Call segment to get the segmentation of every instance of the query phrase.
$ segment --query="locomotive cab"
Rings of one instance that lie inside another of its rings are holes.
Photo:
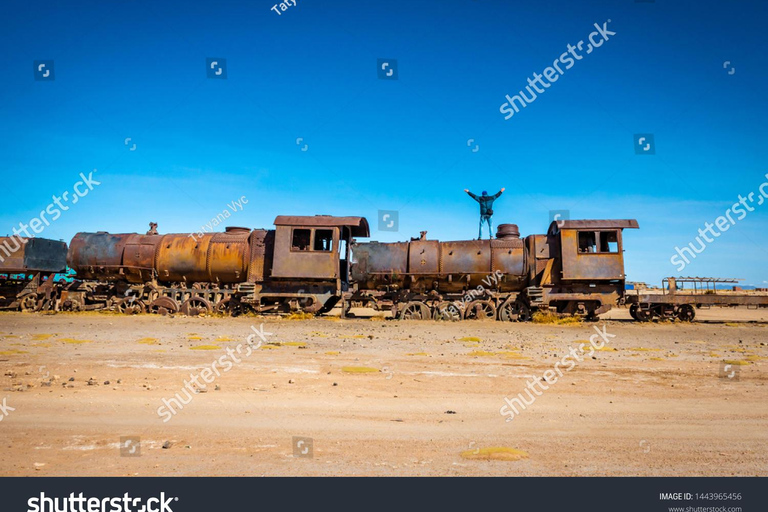
[[[638,228],[637,220],[569,220],[552,222],[546,236],[534,236],[529,250],[536,260],[536,264],[531,266],[533,287],[529,291],[529,298],[532,306],[543,308],[549,307],[561,313],[599,315],[623,300],[625,277],[623,251],[623,229]]]
[[[558,238],[561,257],[561,279],[581,281],[621,281],[625,280],[622,235],[623,229],[639,227],[636,220],[579,220],[554,222],[550,226],[548,236]]]
[[[353,237],[370,237],[367,220],[362,217],[335,217],[324,215],[315,216],[278,216],[274,223],[276,227],[275,234],[274,257],[271,275],[272,279],[304,279],[336,282],[337,290],[346,289],[349,284],[349,261],[350,243]]]

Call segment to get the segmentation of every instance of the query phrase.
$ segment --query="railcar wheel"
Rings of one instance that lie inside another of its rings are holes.
[[[177,302],[173,299],[169,297],[160,297],[152,301],[149,305],[149,312],[153,314],[159,314],[164,315],[176,313],[179,311],[179,306]]]
[[[436,320],[451,321],[458,321],[462,319],[462,313],[458,306],[454,303],[449,301],[445,301],[438,303],[434,310],[433,318]]]
[[[512,322],[523,321],[520,317],[521,310],[520,309],[520,303],[512,298],[508,298],[498,309],[498,320],[506,322]]]
[[[196,316],[203,313],[207,313],[211,312],[212,308],[209,302],[205,299],[201,297],[192,297],[183,302],[179,311],[188,316]]]
[[[82,304],[76,299],[69,298],[62,302],[61,309],[64,311],[74,312],[81,311],[83,308]]]
[[[477,300],[469,303],[464,313],[464,319],[479,320],[495,319],[496,315],[496,307],[491,301],[485,300]]]
[[[399,319],[404,320],[426,320],[432,317],[429,307],[425,303],[417,301],[411,301],[413,302],[408,302],[398,314]]]
[[[518,309],[518,321],[524,322],[531,321],[532,315],[530,308],[527,304],[521,301],[517,301],[516,306]]]
[[[679,320],[686,322],[692,322],[695,317],[695,310],[691,305],[685,304],[679,307],[677,316]]]
[[[636,321],[640,321],[637,315],[638,305],[636,304],[632,304],[629,309],[630,317]]]
[[[33,312],[37,310],[38,306],[38,298],[36,294],[29,294],[24,297],[21,301],[20,305],[21,311],[26,312]]]
[[[634,317],[637,321],[642,322],[646,322],[650,321],[653,317],[653,313],[649,310],[643,309],[638,306],[635,311],[635,315]]]
[[[116,306],[118,311],[124,314],[128,314],[132,315],[141,313],[145,311],[145,305],[143,301],[139,300],[132,297],[121,299]]]
[[[499,308],[499,313],[498,318],[502,321],[519,322],[530,321],[532,317],[530,309],[526,303],[520,300],[508,299]]]
[[[216,304],[215,309],[216,313],[228,314],[234,317],[244,313],[246,308],[238,301],[231,298],[231,297],[223,299]]]

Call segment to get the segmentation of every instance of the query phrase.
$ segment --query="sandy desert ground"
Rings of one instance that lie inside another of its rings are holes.
[[[768,475],[768,312],[718,309],[699,312],[698,323],[636,324],[624,310],[613,311],[597,324],[571,325],[506,324],[498,322],[403,322],[380,319],[308,319],[124,316],[113,314],[0,314],[0,400],[4,400],[1,425],[0,475],[48,476],[121,475],[555,475],[572,476],[629,475]],[[505,398],[524,392],[527,376],[542,376],[574,346],[594,334],[597,325],[616,337],[564,375],[510,423],[499,413]],[[268,341],[246,357],[244,352],[204,390],[187,395],[192,398],[166,422],[157,414],[164,401],[183,391],[184,382],[241,345],[263,322]],[[140,450],[121,450],[121,437],[139,437]],[[519,449],[503,461],[495,448]],[[294,447],[294,437],[312,438],[302,444]]]

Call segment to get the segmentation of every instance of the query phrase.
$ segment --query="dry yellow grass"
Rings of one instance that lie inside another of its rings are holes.
[[[570,316],[561,317],[554,313],[537,311],[532,316],[532,322],[539,324],[571,325],[582,325],[582,320],[580,317]]]
[[[494,352],[486,351],[479,350],[476,350],[466,354],[469,356],[483,357],[487,356],[491,356],[498,355]]]
[[[507,447],[489,447],[487,448],[481,448],[473,450],[468,450],[461,452],[460,456],[465,459],[472,460],[501,461],[516,461],[530,457],[525,451]]]
[[[342,368],[342,372],[347,373],[357,373],[355,374],[364,373],[375,373],[380,371],[379,369],[368,367],[360,367],[346,366]]]
[[[284,317],[283,318],[287,320],[305,320],[309,319],[314,318],[315,315],[311,313],[303,312],[296,312],[288,314]]]
[[[90,343],[94,341],[92,340],[79,339],[67,338],[63,338],[59,340],[57,340],[69,344],[79,344]]]

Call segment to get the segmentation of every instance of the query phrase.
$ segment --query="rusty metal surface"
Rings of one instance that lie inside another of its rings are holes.
[[[135,283],[140,283],[152,280],[155,276],[155,267],[154,265],[157,249],[162,237],[155,235],[137,235],[133,237],[129,238],[123,250],[123,274],[128,282]]]
[[[275,232],[274,255],[272,266],[272,277],[276,278],[309,279],[336,279],[339,274],[339,234],[340,227],[323,225],[310,227],[304,224],[296,225],[277,225]],[[329,229],[333,231],[333,243],[330,251],[324,251],[314,250],[315,237],[319,229]],[[308,230],[310,236],[303,248],[293,247],[294,230]]]
[[[455,292],[480,286],[486,289],[513,291],[522,289],[526,280],[526,259],[523,241],[518,238],[508,238],[500,240],[475,240],[440,242],[436,240],[413,240],[409,242],[385,243],[374,242],[353,244],[352,249],[353,256],[352,279],[362,288],[382,289],[394,286],[423,292],[433,288],[443,292]],[[505,275],[503,279],[490,279],[495,270]]]
[[[168,234],[163,236],[159,244],[155,262],[155,266],[159,280],[171,282],[199,282],[232,283],[244,281],[246,277],[249,254],[247,242],[249,233],[237,232],[233,233],[208,233],[193,238],[185,234]]]
[[[95,233],[79,233],[73,238],[67,257],[68,265],[75,270],[80,279],[124,280],[131,283],[140,283],[149,281],[154,277],[161,281],[190,283],[197,282],[235,283],[245,280],[250,256],[247,242],[250,232],[240,230],[227,233],[209,233],[194,237],[187,234],[155,235]]]
[[[678,305],[685,304],[711,306],[751,306],[768,307],[768,296],[762,295],[738,294],[692,294],[684,293],[664,294],[660,292],[656,293],[642,293],[627,295],[626,300],[627,304],[663,304]]]
[[[450,274],[481,273],[489,274],[491,271],[491,246],[489,240],[471,240],[469,241],[456,241],[442,242],[440,245],[442,259],[442,263],[439,272]],[[433,271],[433,273],[438,273],[438,271]]]
[[[589,230],[612,229],[635,229],[640,228],[636,219],[617,219],[613,220],[591,219],[586,220],[566,220],[554,221],[549,225],[548,234],[556,234],[558,230],[581,229]]]
[[[440,265],[440,246],[437,240],[418,240],[409,242],[409,250],[408,273],[416,275],[426,274],[433,275],[440,272],[439,263]]]
[[[562,267],[562,280],[609,280],[613,279],[624,280],[624,265],[620,231],[618,231],[618,253],[579,253],[578,236],[579,231],[569,229],[560,231]]]
[[[500,224],[497,229],[496,239],[511,239],[515,238],[519,239],[520,235],[519,231],[519,227],[515,224]]]
[[[136,234],[111,234],[103,232],[95,233],[77,233],[71,242],[67,256],[67,263],[77,274],[80,279],[98,279],[113,280],[121,277],[120,270],[125,246]]]
[[[361,287],[375,287],[375,280],[380,278],[383,283],[399,282],[407,274],[408,256],[408,242],[387,243],[370,242],[368,243],[356,243],[351,246],[351,262],[350,276],[353,282],[359,283]]]
[[[6,273],[39,272],[64,272],[66,268],[67,243],[41,238],[0,237],[0,272]]]
[[[257,283],[263,282],[265,277],[265,255],[267,251],[267,237],[268,233],[274,233],[274,231],[260,230],[254,230],[251,234],[249,242],[251,250],[250,261],[247,278],[248,282]]]
[[[523,241],[516,238],[511,238],[507,239],[501,239],[491,240],[490,243],[492,254],[492,263],[491,272],[499,271],[506,275],[523,276],[526,274],[526,259]]]
[[[344,217],[338,217],[326,215],[318,215],[314,216],[276,216],[274,223],[275,226],[296,226],[319,227],[349,227],[353,237],[370,237],[369,226],[367,220],[363,217],[356,217],[352,216]]]

